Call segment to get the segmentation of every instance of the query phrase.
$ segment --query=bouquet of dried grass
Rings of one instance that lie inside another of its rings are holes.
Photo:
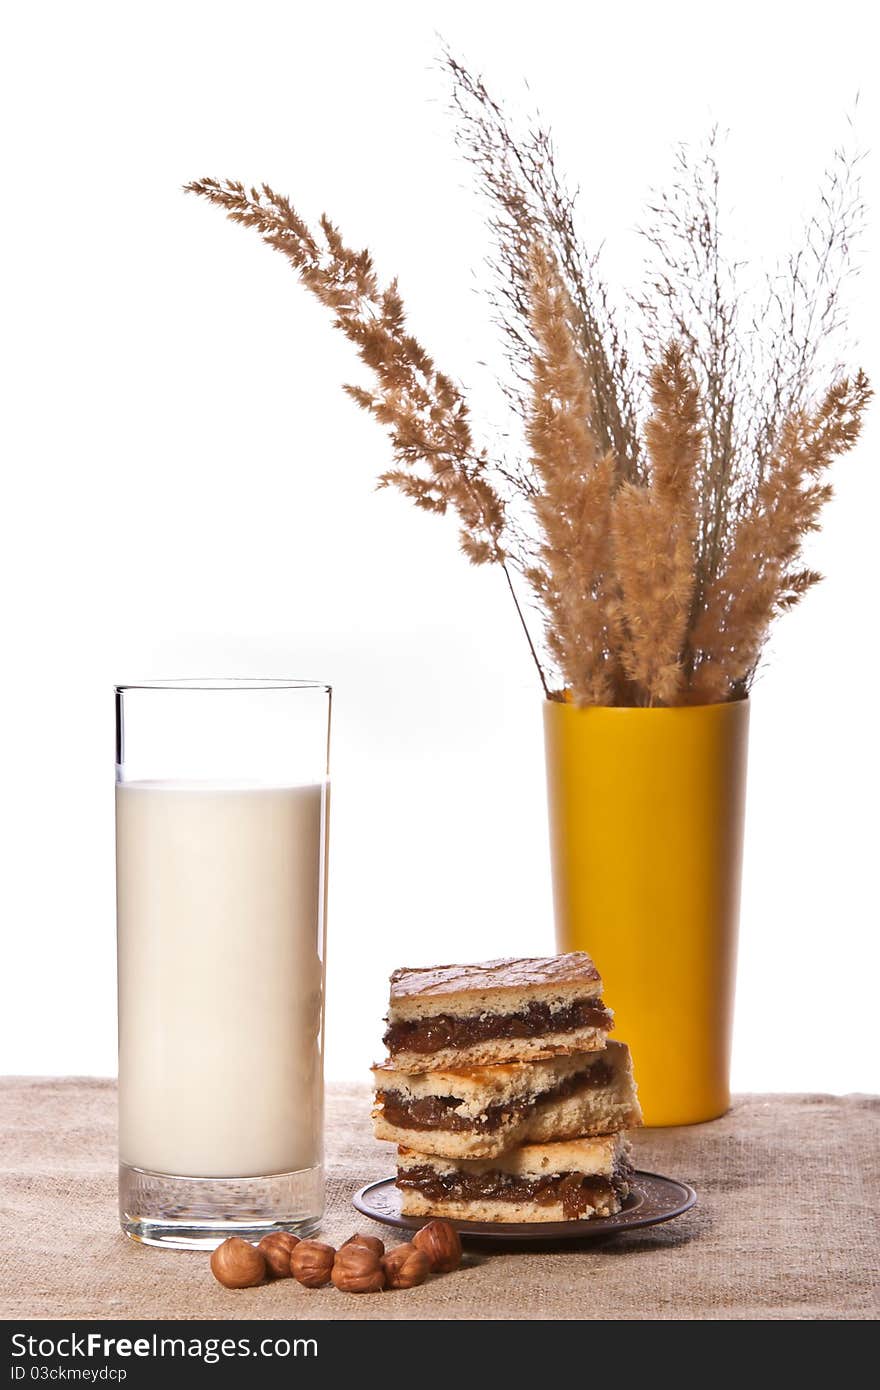
[[[725,258],[720,226],[716,140],[695,159],[680,149],[675,181],[650,209],[646,285],[636,300],[639,353],[631,351],[600,276],[598,258],[585,249],[576,230],[575,201],[559,178],[550,132],[535,126],[520,139],[484,85],[447,53],[459,139],[489,206],[494,242],[492,304],[510,367],[501,383],[523,432],[523,457],[513,465],[476,443],[464,393],[435,363],[407,327],[397,282],[381,285],[369,252],[352,250],[325,216],[314,230],[273,189],[205,178],[187,185],[288,258],[303,283],[327,308],[372,374],[373,387],[347,386],[348,393],[389,431],[395,465],[380,477],[380,486],[395,486],[424,510],[458,515],[462,548],[473,564],[497,564],[505,576],[546,695],[583,704],[670,705],[740,699],[750,687],[772,621],[821,578],[802,562],[802,547],[831,495],[827,469],[856,443],[871,392],[864,374],[847,375],[829,356],[846,324],[840,289],[853,267],[851,245],[862,218],[857,162],[840,153],[824,179],[819,214],[807,225],[803,245],[768,281],[763,303],[746,319],[736,268]],[[523,590],[542,617],[543,641],[532,639]]]

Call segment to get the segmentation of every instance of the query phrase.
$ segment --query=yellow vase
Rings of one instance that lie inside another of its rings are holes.
[[[550,700],[543,706],[557,942],[560,951],[585,950],[594,958],[605,983],[605,998],[615,1013],[615,1035],[630,1044],[646,1124],[656,1126],[697,1123],[718,1117],[729,1108],[729,1064],[738,926],[749,709],[746,701],[682,708],[579,708]]]

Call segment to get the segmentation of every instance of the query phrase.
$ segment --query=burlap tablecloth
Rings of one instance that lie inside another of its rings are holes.
[[[492,1252],[486,1245],[470,1253],[465,1269],[406,1292],[355,1297],[327,1289],[309,1292],[292,1281],[232,1293],[214,1283],[205,1253],[173,1252],[138,1246],[122,1236],[115,1221],[115,1084],[104,1080],[20,1078],[0,1081],[0,1314],[5,1318],[234,1318],[314,1317],[324,1319],[671,1319],[870,1319],[878,1315],[878,1126],[880,1098],[813,1095],[742,1096],[726,1118],[704,1126],[643,1132],[636,1139],[637,1166],[688,1180],[698,1189],[698,1207],[675,1222],[597,1243]],[[328,1207],[321,1235],[336,1244],[359,1227],[396,1240],[397,1235],[357,1217],[349,1202],[359,1184],[390,1172],[389,1147],[373,1141],[366,1088],[335,1086],[329,1090],[327,1123]]]

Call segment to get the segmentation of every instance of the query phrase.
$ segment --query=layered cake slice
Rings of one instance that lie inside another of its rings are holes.
[[[479,964],[396,970],[391,978],[390,1005],[384,1041],[395,1069],[410,1073],[464,1068],[603,1049],[614,1019],[601,1000],[602,982],[590,957],[582,952],[544,958],[495,960]]]
[[[631,1175],[630,1145],[622,1134],[527,1145],[492,1159],[452,1159],[399,1147],[397,1185],[401,1192],[401,1210],[405,1216],[438,1216],[457,1220],[531,1223],[575,1220],[612,1215],[619,1211],[628,1194]]]
[[[525,1142],[544,1142],[614,1132],[640,1124],[641,1118],[627,1045],[610,1041],[604,1050],[464,1069],[408,1073],[387,1063],[372,1069],[377,1094],[373,1117],[375,1137],[444,1157],[491,1158]]]

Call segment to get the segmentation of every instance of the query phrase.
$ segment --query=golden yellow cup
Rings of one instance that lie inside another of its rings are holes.
[[[739,910],[749,713],[748,700],[722,704],[674,708],[582,708],[546,701],[544,717],[556,930],[559,951],[585,950],[593,957],[605,983],[605,998],[615,1013],[615,1036],[630,1044],[646,1125],[690,1124],[718,1117],[729,1108],[729,1068]]]

